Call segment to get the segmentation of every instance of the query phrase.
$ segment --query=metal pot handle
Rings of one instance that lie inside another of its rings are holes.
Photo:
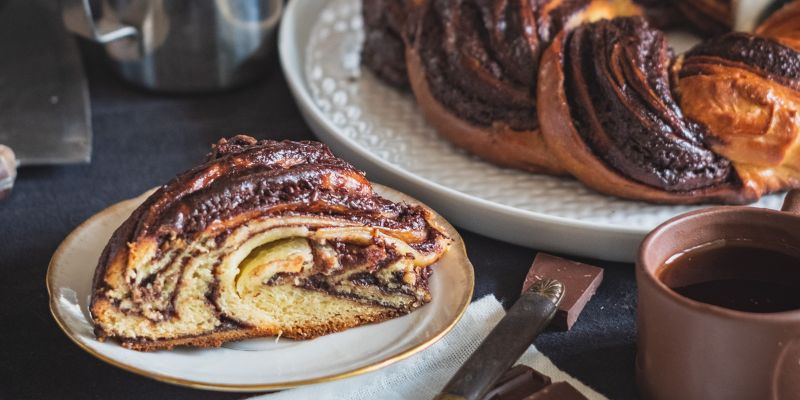
[[[103,26],[102,30],[95,21],[90,4],[90,0],[61,0],[62,6],[62,16],[64,24],[69,31],[88,39],[103,44],[127,37],[135,36],[139,33],[136,28],[132,26],[122,24],[115,16],[109,15],[103,18],[101,25]],[[109,10],[105,0],[102,3],[103,10]]]
[[[796,214],[800,215],[800,189],[790,190],[786,196],[783,204],[782,211]]]
[[[13,187],[17,175],[17,171],[16,169],[18,162],[12,149],[4,145],[0,144],[0,202],[9,196]]]

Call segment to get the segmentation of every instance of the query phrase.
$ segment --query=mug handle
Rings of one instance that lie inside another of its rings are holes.
[[[800,338],[796,338],[782,344],[781,350],[777,356],[776,364],[772,373],[772,394],[770,398],[776,400],[790,400],[797,399],[800,392],[800,380],[798,380],[798,374],[800,374],[800,364],[797,362],[800,357]]]
[[[800,214],[800,189],[796,189],[789,191],[785,198],[783,206],[782,211],[796,214]]]
[[[111,42],[126,37],[135,36],[139,33],[135,27],[123,24],[117,20],[116,16],[110,15],[103,20],[103,25],[107,25],[112,28],[102,31],[95,22],[89,0],[61,0],[62,6],[62,18],[65,25],[68,30],[78,35],[93,41],[103,44]],[[103,0],[101,4],[104,10],[110,9]]]

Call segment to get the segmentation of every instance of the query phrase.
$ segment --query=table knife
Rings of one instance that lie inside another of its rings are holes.
[[[456,373],[434,400],[481,400],[496,382],[519,358],[528,348],[536,337],[548,324],[556,313],[564,292],[563,283],[553,279],[543,279],[535,283],[527,290],[519,298],[476,350]]]

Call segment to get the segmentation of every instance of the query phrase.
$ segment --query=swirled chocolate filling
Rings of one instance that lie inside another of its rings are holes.
[[[600,159],[621,174],[635,181],[668,191],[687,191],[717,185],[734,179],[730,162],[716,155],[703,144],[703,129],[685,119],[671,93],[668,70],[672,57],[663,33],[649,27],[644,19],[636,17],[600,21],[580,26],[566,38],[564,53],[565,89],[576,128],[584,141]]]
[[[420,208],[386,200],[373,192],[363,174],[344,161],[334,156],[325,146],[315,142],[293,142],[251,141],[239,143],[240,136],[231,141],[216,145],[207,162],[177,177],[158,190],[150,200],[138,209],[141,220],[134,232],[135,235],[174,235],[186,237],[203,230],[212,223],[252,211],[263,211],[275,215],[311,214],[339,216],[392,229],[423,229],[426,225]]]
[[[693,67],[696,61],[703,63],[710,61],[717,64],[731,65],[743,68],[776,82],[796,90],[800,90],[800,52],[792,48],[783,45],[772,39],[744,33],[731,33],[713,38],[698,45],[686,54],[684,64],[680,72],[681,78],[701,73],[703,72]]]
[[[100,265],[105,265],[110,257],[125,246],[144,237],[152,237],[160,244],[177,237],[189,240],[198,233],[221,221],[237,221],[239,215],[243,224],[251,214],[280,216],[305,215],[329,216],[389,229],[412,231],[427,231],[429,227],[422,207],[392,202],[375,193],[363,173],[332,154],[325,145],[317,142],[259,141],[247,136],[238,136],[228,140],[221,140],[213,149],[206,162],[178,176],[160,188],[133,212],[132,216],[116,231],[101,257]],[[229,230],[237,227],[229,222],[221,230]],[[105,272],[99,267],[96,274],[97,279]],[[224,240],[224,232],[217,240]]]
[[[490,126],[500,120],[516,130],[532,130],[538,127],[534,90],[540,54],[552,37],[559,31],[574,12],[586,6],[589,0],[565,1],[555,7],[544,8],[537,1],[503,0],[484,1],[466,0],[433,0],[423,15],[418,40],[418,46],[429,86],[434,97],[457,116],[479,126]]]

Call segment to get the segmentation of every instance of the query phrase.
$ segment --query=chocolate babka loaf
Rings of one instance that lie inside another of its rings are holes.
[[[186,172],[159,188],[114,232],[99,261],[94,278],[91,311],[98,339],[117,339],[123,346],[138,350],[168,349],[179,345],[218,346],[227,341],[262,336],[278,335],[289,338],[305,339],[406,314],[432,300],[427,285],[431,266],[447,249],[450,241],[432,221],[430,212],[423,206],[392,202],[376,194],[362,173],[332,154],[324,145],[314,142],[258,141],[246,135],[218,141],[206,162]]]
[[[800,186],[800,119],[798,67],[800,60],[800,0],[792,2],[770,16],[753,34],[731,33],[734,4],[731,0],[634,0],[529,1],[525,0],[409,0],[405,24],[406,64],[409,82],[424,116],[439,134],[454,144],[494,164],[535,172],[571,175],[597,191],[624,198],[662,203],[751,203],[765,194]],[[662,28],[687,23],[707,35],[716,35],[677,60],[661,31],[649,24],[644,15]]]

